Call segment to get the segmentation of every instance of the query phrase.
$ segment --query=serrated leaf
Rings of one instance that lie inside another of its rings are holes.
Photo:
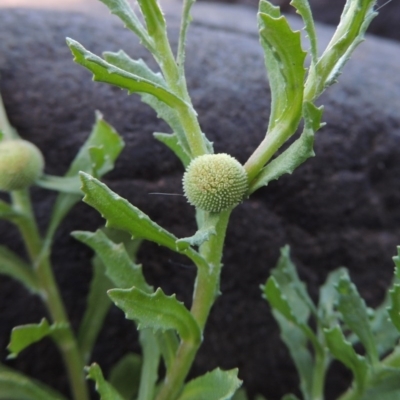
[[[352,371],[356,382],[358,390],[362,390],[365,386],[368,372],[368,366],[365,358],[357,354],[352,346],[345,338],[339,326],[335,326],[334,328],[324,331],[326,342],[327,345],[334,358],[340,361]]]
[[[209,372],[204,375],[194,379],[186,384],[178,400],[229,400],[233,396],[237,389],[241,386],[242,382],[237,376],[239,369],[235,369],[227,371],[223,371],[218,368],[210,372]]]
[[[72,233],[72,236],[93,249],[101,260],[105,267],[105,273],[110,281],[108,289],[112,287],[125,288],[130,288],[134,286],[141,290],[148,293],[152,293],[152,289],[146,282],[142,272],[142,267],[133,262],[127,252],[123,243],[117,244],[110,240],[102,230],[97,230],[95,233],[90,232],[76,231]]]
[[[310,50],[312,64],[315,65],[318,60],[318,46],[317,39],[314,22],[310,6],[308,0],[292,0],[290,4],[296,8],[296,12],[301,16],[305,24],[305,28],[310,42],[311,52]]]
[[[105,380],[102,372],[98,364],[94,363],[89,367],[84,368],[88,374],[88,379],[92,379],[95,383],[96,391],[99,393],[101,400],[125,400],[111,384]]]
[[[347,270],[344,268],[340,268],[331,272],[330,272],[324,284],[320,288],[318,308],[319,321],[321,322],[322,326],[326,328],[330,328],[337,324],[338,318],[335,308],[337,303],[338,295],[336,288],[340,279],[342,275],[347,273]]]
[[[290,126],[290,131],[281,144],[295,131],[300,120],[303,100],[303,89],[305,74],[304,62],[306,54],[301,47],[301,39],[300,32],[293,32],[290,27],[287,21],[283,16],[277,17],[274,11],[269,14],[260,12],[258,17],[261,43],[264,50],[265,62],[268,74],[272,100],[269,126],[267,131],[272,131],[275,126],[284,121],[285,125]]]
[[[315,87],[308,96],[308,100],[312,101],[322,93],[324,89],[336,82],[344,66],[357,46],[363,41],[365,31],[376,14],[373,9],[377,0],[347,0],[340,22],[329,44],[316,65],[315,71],[315,75],[311,76],[313,82],[309,83]]]
[[[40,286],[38,282],[37,278],[31,267],[24,261],[14,253],[5,246],[0,246],[0,273],[11,277],[17,280],[25,286],[31,293],[38,294],[40,293]]]
[[[185,168],[190,164],[191,158],[180,143],[177,133],[169,134],[156,132],[153,134],[156,139],[164,144],[175,153],[175,154],[180,160]]]
[[[338,305],[337,307],[341,314],[343,320],[349,329],[356,334],[365,348],[369,359],[374,365],[378,360],[377,350],[370,324],[367,308],[364,301],[360,296],[355,286],[351,281],[347,273],[344,273],[341,277],[337,286],[338,298]]]
[[[309,158],[315,155],[313,147],[314,145],[314,133],[320,128],[323,109],[322,107],[318,108],[311,103],[304,103],[303,108],[303,112],[305,123],[303,132],[299,138],[287,149],[263,168],[252,183],[251,185],[250,192],[251,193],[263,186],[267,186],[270,181],[278,179],[285,174],[292,174],[294,170],[307,160]]]
[[[176,242],[177,238],[154,222],[145,214],[126,200],[122,198],[112,191],[105,185],[96,179],[85,173],[81,173],[81,177],[83,185],[82,190],[85,194],[83,201],[96,209],[107,221],[107,227],[117,228],[130,233],[133,237],[149,240],[169,248],[174,251],[179,251],[176,247]],[[208,265],[202,257],[191,247],[180,252],[186,255],[195,262],[197,266],[208,269]]]
[[[80,186],[80,181],[77,176],[69,177],[62,177],[47,175],[41,175],[43,176],[34,183],[43,188],[60,192],[81,195]]]
[[[312,390],[313,380],[313,370],[314,366],[313,357],[308,347],[308,337],[300,328],[277,312],[273,312],[274,317],[278,323],[280,328],[281,337],[288,349],[297,371],[300,379],[300,387],[303,394],[304,398],[308,397]]]
[[[35,380],[2,365],[0,365],[0,400],[66,400],[65,397],[53,389]]]
[[[293,313],[299,321],[306,324],[307,323],[311,313],[316,311],[315,306],[308,294],[305,284],[300,279],[297,273],[296,268],[290,258],[290,249],[288,245],[280,249],[281,254],[276,267],[271,271],[271,275],[275,278],[281,290],[288,302]]]
[[[97,210],[107,221],[107,227],[119,229],[129,232],[135,237],[152,241],[176,251],[175,243],[177,238],[154,222],[145,214],[126,200],[122,198],[112,191],[104,184],[87,174],[81,172],[82,190],[86,196],[82,200]]]
[[[93,73],[95,81],[104,82],[128,90],[129,93],[142,92],[150,94],[171,107],[190,107],[187,103],[165,88],[139,76],[123,70],[107,62],[101,58],[85,49],[81,44],[67,37],[67,43],[74,56],[74,61],[88,69]]]
[[[92,259],[93,275],[90,285],[85,312],[79,327],[78,337],[77,335],[78,346],[85,362],[89,362],[94,344],[102,327],[107,313],[111,305],[111,301],[107,295],[107,291],[112,287],[112,283],[109,278],[105,275],[105,267],[97,256]]]
[[[273,309],[278,312],[289,321],[295,325],[302,330],[302,331],[312,343],[316,351],[322,352],[323,351],[315,335],[308,325],[297,318],[297,315],[295,315],[288,300],[279,284],[275,278],[276,277],[271,276],[263,288],[262,286],[263,294]]]
[[[112,368],[110,372],[109,379],[110,384],[117,390],[124,400],[130,400],[136,397],[139,388],[140,380],[140,372],[142,363],[142,359],[139,355],[132,353],[128,353],[121,358]]]
[[[397,329],[400,333],[400,284],[395,284],[391,290],[390,289],[389,293],[391,300],[391,305],[389,309],[388,308],[388,313],[393,324]]]
[[[92,173],[97,176],[101,176],[113,168],[114,163],[124,146],[124,142],[112,126],[105,121],[101,113],[96,112],[96,120],[90,135],[82,146],[65,175],[66,178],[77,178],[79,171],[83,171]],[[45,243],[50,247],[52,238],[60,223],[74,205],[81,200],[83,192],[79,191],[79,195],[70,193],[60,193],[57,198],[53,208],[50,223],[46,235]],[[97,155],[97,166],[101,167],[99,170],[94,167],[93,153],[94,148],[98,149]],[[100,154],[103,162],[99,161]]]
[[[125,27],[129,29],[135,33],[139,38],[143,44],[149,51],[153,51],[153,42],[137,17],[135,13],[129,4],[127,0],[99,0],[104,4],[110,9],[111,13],[119,17],[125,25]]]
[[[281,16],[280,7],[278,6],[273,5],[273,4],[266,0],[261,0],[259,3],[259,12],[262,13],[266,14],[274,18],[278,18]]]
[[[155,331],[159,330],[164,331],[170,329],[176,330],[183,340],[191,341],[195,343],[200,343],[201,339],[201,332],[197,323],[192,315],[182,303],[175,299],[175,295],[170,296],[166,296],[160,287],[154,294],[148,294],[136,288],[130,289],[112,289],[107,292],[113,302],[124,311],[127,319],[131,319],[137,321],[139,329],[151,328]]]
[[[37,342],[47,336],[55,335],[61,330],[65,329],[65,325],[61,324],[54,324],[50,325],[44,317],[39,324],[29,324],[16,327],[12,329],[11,335],[10,342],[7,348],[10,352],[9,359],[16,358],[21,351],[28,347],[32,344]]]
[[[160,359],[160,351],[157,340],[154,333],[149,329],[142,329],[139,334],[139,340],[141,345],[143,356],[143,362],[141,372],[138,399],[142,400],[152,400],[154,397],[155,388],[158,377],[158,371]]]

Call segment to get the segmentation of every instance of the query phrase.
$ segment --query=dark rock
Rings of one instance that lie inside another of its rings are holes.
[[[222,293],[212,312],[205,336],[205,341],[192,372],[198,374],[218,366],[225,369],[237,367],[250,393],[260,392],[272,399],[279,399],[285,393],[297,390],[297,378],[274,321],[259,289],[277,260],[280,246],[291,244],[293,257],[314,298],[328,271],[346,265],[369,305],[376,306],[382,299],[393,272],[392,257],[400,240],[400,117],[399,45],[369,37],[351,60],[338,84],[322,97],[327,125],[317,136],[315,157],[295,172],[261,190],[234,211],[228,234],[222,279]],[[90,19],[86,15],[19,10],[3,10],[0,14],[0,87],[10,119],[22,136],[38,145],[46,156],[46,172],[53,174],[63,173],[90,131],[96,108],[124,136],[126,147],[114,170],[105,181],[117,192],[142,209],[159,223],[181,237],[194,233],[193,209],[180,196],[154,196],[148,192],[181,193],[182,169],[179,162],[161,145],[152,138],[152,132],[167,129],[137,97],[102,84],[91,82],[89,73],[73,63],[64,38],[70,36],[95,53],[123,48],[134,58],[142,57],[151,63],[150,57],[116,19]],[[187,60],[188,82],[203,130],[214,141],[216,152],[228,152],[244,162],[264,136],[268,117],[270,96],[265,78],[264,63],[255,28],[255,13],[250,9],[201,4],[195,13],[199,21],[191,27]],[[103,221],[87,205],[79,204],[58,231],[53,257],[55,272],[74,326],[78,326],[82,314],[90,276],[90,251],[69,236],[71,230],[95,230]],[[146,242],[139,255],[149,281],[164,288],[167,293],[177,292],[179,298],[190,304],[194,273],[193,268],[182,268],[186,260]],[[0,276],[0,334],[1,360],[5,358],[9,331],[17,324],[37,322],[46,314],[37,298],[30,297],[17,283]],[[132,325],[123,320],[122,312],[114,308],[108,318],[93,357],[106,371],[127,350],[138,350]],[[56,350],[49,341],[31,347],[9,364],[67,392],[67,385]],[[54,195],[36,188],[32,194],[42,230],[46,223],[48,211]],[[19,252],[23,252],[18,236],[8,223],[0,222],[0,240]],[[329,389],[331,398],[346,388],[346,372],[337,372]],[[321,41],[326,42],[332,30],[319,26]],[[176,38],[177,24],[171,19],[171,35]]]

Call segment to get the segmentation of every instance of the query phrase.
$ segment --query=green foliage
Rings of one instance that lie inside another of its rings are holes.
[[[119,393],[110,383],[105,380],[101,369],[98,365],[94,363],[90,367],[86,367],[87,377],[95,382],[96,391],[100,394],[102,400],[125,400]]]

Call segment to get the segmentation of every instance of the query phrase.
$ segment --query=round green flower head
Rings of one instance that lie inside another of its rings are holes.
[[[33,144],[24,140],[4,140],[0,142],[0,190],[5,191],[12,191],[24,189],[30,186],[40,177],[43,172],[44,165],[44,161],[41,151]]]
[[[241,202],[248,189],[248,180],[246,171],[240,163],[234,158],[227,154],[222,153],[220,154],[208,154],[200,156],[192,160],[187,169],[183,177],[183,186],[184,192],[190,204],[200,209],[211,212],[217,213],[234,206]]]

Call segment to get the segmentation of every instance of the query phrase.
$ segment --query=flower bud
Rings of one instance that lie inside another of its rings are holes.
[[[24,140],[4,140],[0,142],[0,190],[5,191],[12,191],[24,189],[30,186],[40,177],[43,172],[44,165],[44,161],[41,151],[33,144]]]
[[[219,154],[208,154],[200,156],[192,160],[187,169],[183,177],[183,187],[185,195],[190,204],[205,211],[217,213],[234,206],[240,203],[248,190],[248,181],[247,174],[243,166],[234,158],[227,154],[221,153]]]

